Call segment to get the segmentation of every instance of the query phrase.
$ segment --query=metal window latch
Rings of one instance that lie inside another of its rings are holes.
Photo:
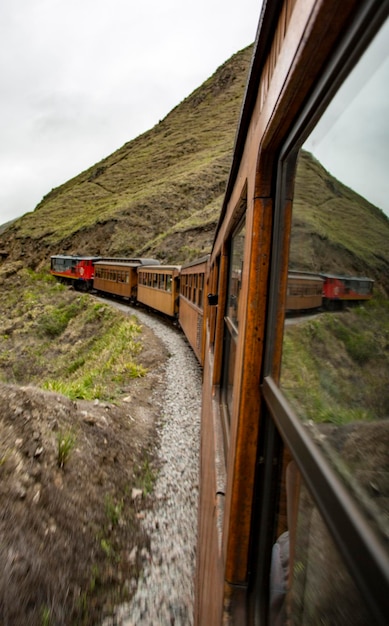
[[[218,295],[216,294],[209,294],[207,295],[208,301],[208,305],[211,306],[216,306],[218,303]]]

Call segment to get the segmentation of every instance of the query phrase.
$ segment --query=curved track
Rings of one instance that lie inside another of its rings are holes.
[[[172,626],[187,626],[193,624],[195,553],[197,537],[197,521],[201,393],[201,369],[182,333],[154,316],[113,301],[113,306],[129,314],[135,314],[141,323],[150,327],[164,343],[170,355],[165,366],[165,395],[158,399],[161,406],[158,456],[160,467],[154,490],[154,500],[152,509],[145,512],[143,523],[150,540],[150,552],[143,552],[144,569],[131,603],[118,607],[114,620],[105,620],[103,625],[138,626]]]

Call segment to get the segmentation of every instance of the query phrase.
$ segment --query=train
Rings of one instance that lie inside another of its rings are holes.
[[[353,304],[360,304],[371,299],[373,295],[374,280],[364,276],[352,276],[341,274],[325,273],[321,272],[315,273],[288,269],[288,275],[286,301],[286,312],[301,312],[319,309],[333,311],[342,309]]]
[[[185,332],[191,333],[190,325],[185,321],[186,317],[184,313],[188,307],[188,301],[200,310],[205,310],[206,285],[209,254],[184,266],[178,265],[162,265],[158,259],[143,258],[99,257],[80,255],[52,255],[50,273],[63,282],[71,284],[75,289],[86,292],[93,290],[126,298],[134,304],[140,303],[173,318],[180,318],[180,322]],[[328,310],[339,310],[346,305],[362,303],[372,298],[374,283],[372,278],[310,272],[289,269],[288,274],[286,313],[295,312],[300,313],[323,309]]]
[[[382,75],[388,40],[388,1],[373,0],[274,0],[263,2],[234,147],[228,180],[210,255],[191,264],[171,266],[137,260],[137,283],[124,296],[159,310],[158,292],[164,292],[164,314],[177,317],[203,368],[198,519],[194,620],[195,626],[308,626],[325,625],[348,626],[387,625],[389,613],[389,563],[387,509],[388,466],[387,461],[388,421],[376,419],[367,424],[356,419],[349,424],[316,424],[304,418],[304,403],[292,405],[283,385],[282,358],[285,321],[288,310],[335,308],[343,302],[370,300],[374,281],[366,278],[292,271],[289,262],[294,207],[309,201],[330,218],[333,211],[344,211],[336,193],[330,198],[327,190],[335,186],[323,178],[323,194],[313,185],[305,197],[296,173],[302,149],[310,152],[331,171],[355,158],[368,158],[363,132],[374,127],[384,136],[387,113],[379,87],[387,83]],[[108,282],[113,280],[113,260],[90,259],[95,266],[107,271],[99,290],[110,293]],[[375,184],[384,187],[385,175],[377,166]],[[73,276],[71,280],[83,283],[83,276]],[[337,124],[352,124],[344,131]],[[353,384],[351,371],[346,385]],[[323,371],[323,384],[329,383]]]

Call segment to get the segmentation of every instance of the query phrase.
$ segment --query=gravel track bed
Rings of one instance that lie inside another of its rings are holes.
[[[118,304],[120,309],[136,315],[141,324],[148,325],[164,343],[171,355],[165,366],[165,396],[153,399],[161,405],[161,418],[158,426],[159,438],[158,462],[160,467],[152,496],[153,502],[151,509],[146,511],[142,523],[150,539],[150,552],[146,551],[142,554],[144,567],[133,598],[130,603],[119,606],[113,619],[105,620],[103,626],[190,626],[193,622],[195,557],[197,529],[201,389],[201,369],[194,355],[181,332],[150,315]]]

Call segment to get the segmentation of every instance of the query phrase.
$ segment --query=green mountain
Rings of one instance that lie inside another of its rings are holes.
[[[196,90],[154,127],[100,162],[46,195],[33,212],[16,221],[1,239],[0,248],[8,248],[14,260],[22,254],[34,267],[54,253],[70,253],[83,252],[106,255],[148,255],[152,253],[165,261],[184,261],[205,253],[210,249],[231,162],[234,141],[252,49],[249,47],[235,55],[223,65],[201,87]]]

